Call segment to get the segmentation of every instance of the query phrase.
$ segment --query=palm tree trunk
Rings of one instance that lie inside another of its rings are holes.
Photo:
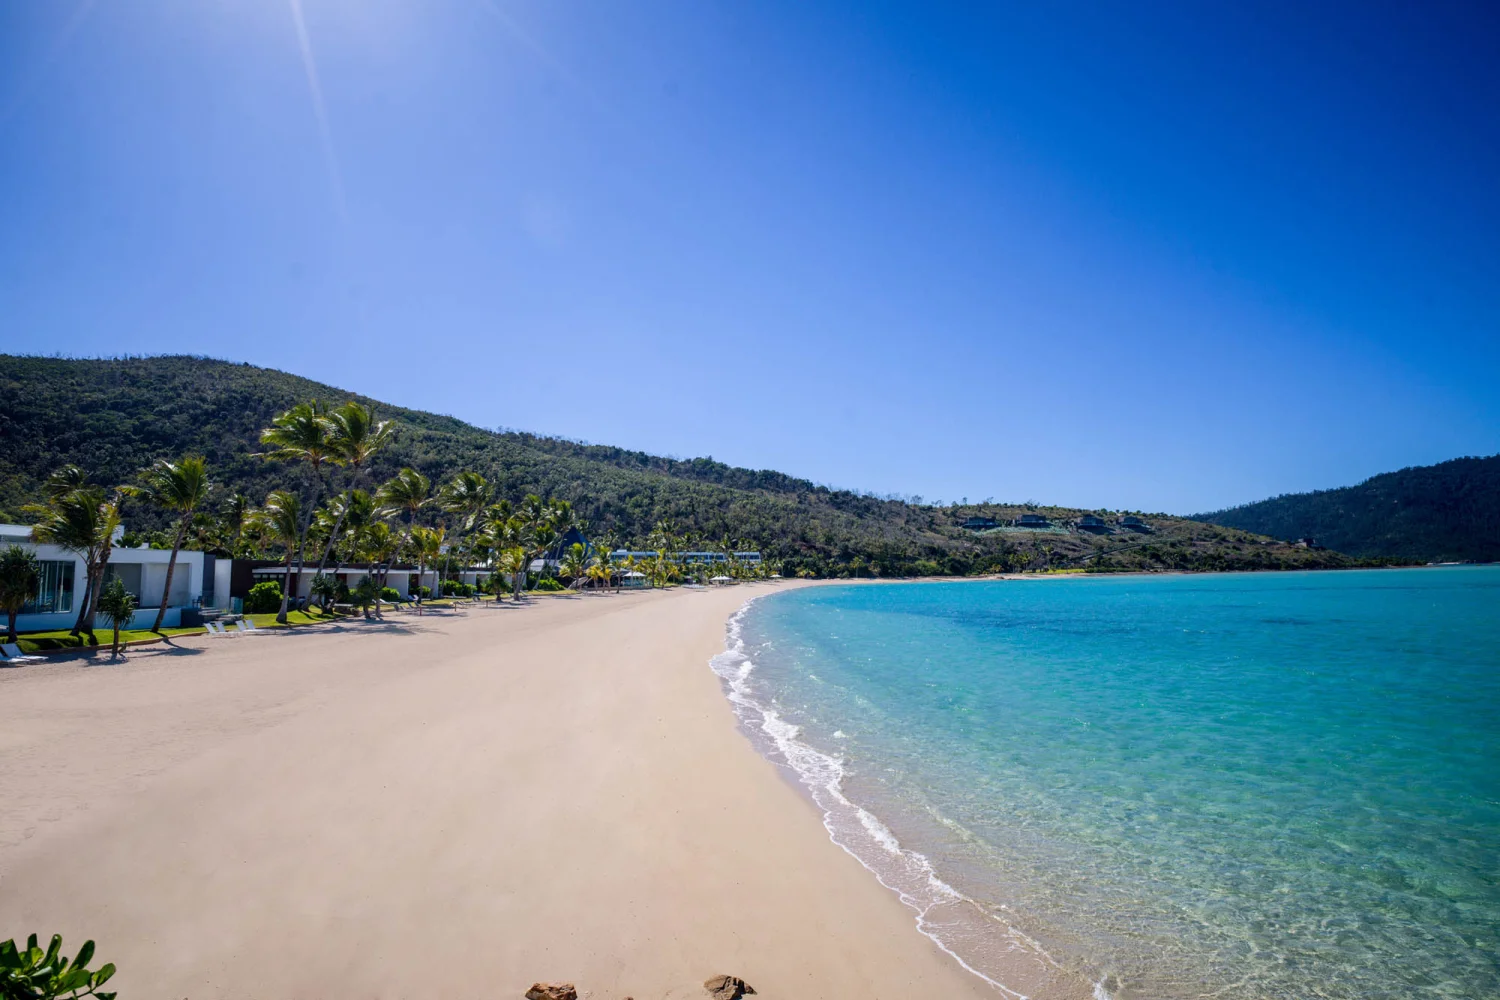
[[[293,553],[289,546],[285,562],[285,572],[282,602],[278,611],[276,621],[281,624],[286,624],[288,620],[288,604],[290,593],[292,575],[291,570]]]
[[[167,569],[162,598],[155,621],[151,629],[155,634],[160,632],[171,589],[171,585],[175,570],[175,564],[189,525],[191,513],[187,513],[181,520],[178,534],[171,553]]]
[[[7,613],[8,619],[7,642],[14,643],[18,642],[17,623],[18,611],[15,609],[8,609]]]
[[[88,589],[88,600],[85,611],[85,619],[83,629],[89,636],[92,644],[97,645],[94,624],[97,614],[97,608],[102,592],[102,579],[107,569],[108,558],[107,553],[93,570]]]
[[[85,565],[85,589],[81,597],[78,616],[70,634],[76,637],[83,632],[90,602],[92,598],[93,571],[95,555],[94,550],[83,552]]]
[[[324,572],[327,560],[338,538],[349,507],[348,496],[346,500],[321,556],[318,571],[320,575]],[[359,469],[354,469],[351,473],[348,491],[351,495],[356,486],[359,478]]]

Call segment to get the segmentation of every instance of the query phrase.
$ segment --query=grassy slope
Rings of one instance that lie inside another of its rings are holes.
[[[657,520],[667,518],[699,538],[741,538],[786,562],[788,570],[896,574],[976,571],[1006,568],[1006,557],[1020,551],[1052,550],[1052,562],[1081,558],[1097,545],[1089,536],[974,535],[957,526],[971,512],[1013,516],[1020,507],[931,508],[830,489],[778,473],[734,468],[706,459],[678,461],[621,449],[477,428],[453,418],[394,406],[279,371],[194,357],[81,360],[0,355],[0,517],[14,518],[21,504],[38,498],[40,480],[60,463],[75,462],[103,482],[124,482],[155,458],[196,452],[206,455],[219,481],[257,500],[293,476],[286,467],[255,458],[258,431],[288,406],[314,397],[335,404],[351,398],[372,404],[401,427],[397,443],[372,470],[377,481],[408,464],[439,480],[462,468],[476,469],[498,483],[503,494],[514,499],[530,491],[572,500],[595,534],[629,542],[643,539]],[[1243,568],[1343,564],[1341,557],[1242,539],[1244,533],[1180,518],[1152,516],[1158,537],[1113,558],[1121,568]],[[138,529],[164,526],[157,511],[132,506],[128,519]],[[1040,508],[1054,517],[1076,517],[1082,510]]]
[[[1376,476],[1354,487],[1283,496],[1199,516],[1202,520],[1282,538],[1312,537],[1328,547],[1362,557],[1384,557],[1423,561],[1500,561],[1500,457],[1461,458],[1431,466],[1411,468]]]

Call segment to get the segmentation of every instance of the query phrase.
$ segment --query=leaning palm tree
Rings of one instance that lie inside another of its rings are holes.
[[[304,504],[300,504],[302,519],[295,547],[299,582],[303,571],[303,552],[312,513],[320,501],[324,488],[324,471],[326,467],[342,463],[343,457],[334,442],[332,426],[321,405],[316,401],[298,404],[273,419],[271,427],[263,429],[259,438],[269,449],[259,455],[267,459],[305,464],[310,471],[313,484],[311,498]]]
[[[339,458],[350,471],[350,489],[358,488],[372,458],[387,446],[396,437],[393,421],[377,421],[372,409],[353,401],[349,401],[326,415],[333,448]],[[337,520],[320,560],[319,573],[323,571],[334,542],[342,528],[342,520]]]
[[[430,503],[430,479],[410,467],[403,469],[394,477],[381,486],[376,492],[375,497],[381,516],[392,516],[405,512],[407,519],[406,543],[410,544],[416,517],[419,511]],[[423,567],[419,557],[418,568],[418,584],[419,588]]]
[[[75,637],[86,631],[92,641],[95,608],[113,544],[115,531],[120,527],[120,493],[108,496],[100,486],[76,485],[76,467],[67,467],[49,479],[45,489],[49,500],[44,504],[24,506],[23,511],[38,518],[30,534],[34,542],[54,544],[78,554],[85,564],[86,586],[78,617],[71,632]]]
[[[285,548],[285,584],[281,603],[276,619],[277,623],[286,624],[292,584],[292,567],[294,558],[300,550],[301,541],[304,535],[302,505],[299,497],[291,491],[277,490],[268,494],[265,504],[252,514],[252,520],[265,539],[282,544]]]
[[[159,633],[166,612],[177,559],[195,512],[207,499],[213,488],[204,458],[190,455],[178,461],[159,460],[141,473],[141,485],[126,488],[128,495],[144,499],[178,516],[178,527],[167,566],[161,602],[151,631]]]
[[[494,498],[494,489],[481,474],[471,471],[462,471],[440,489],[437,500],[441,509],[458,517],[458,533],[467,543],[464,550],[471,555],[483,524],[485,513],[492,505]]]
[[[36,594],[40,581],[40,566],[34,554],[18,545],[9,545],[0,555],[0,609],[7,614],[7,643],[17,642],[17,618],[21,610]]]

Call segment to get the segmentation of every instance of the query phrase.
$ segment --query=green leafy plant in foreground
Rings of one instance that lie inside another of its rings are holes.
[[[31,934],[24,949],[19,949],[13,939],[0,943],[0,1000],[71,1000],[75,998],[96,997],[100,1000],[114,1000],[116,993],[98,991],[116,972],[114,964],[106,964],[96,971],[90,971],[87,966],[94,953],[95,946],[92,940],[86,942],[71,963],[61,952],[62,940],[60,935],[54,935],[46,952],[39,947],[37,935]]]

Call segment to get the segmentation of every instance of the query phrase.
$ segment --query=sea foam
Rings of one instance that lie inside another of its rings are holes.
[[[845,770],[843,758],[822,752],[800,739],[800,727],[784,720],[774,706],[758,698],[750,682],[756,665],[747,651],[743,633],[744,619],[760,596],[748,600],[728,621],[726,650],[709,661],[715,673],[721,678],[736,714],[758,748],[772,760],[789,768],[822,812],[823,823],[831,840],[868,870],[915,914],[915,927],[964,968],[1009,999],[1030,1000],[1027,994],[1001,981],[1007,968],[1014,969],[1018,963],[1033,964],[1055,974],[1062,970],[1037,941],[946,883],[923,853],[903,848],[895,834],[875,815],[850,800],[843,791]],[[1113,1000],[1100,982],[1093,985],[1094,1000]]]

